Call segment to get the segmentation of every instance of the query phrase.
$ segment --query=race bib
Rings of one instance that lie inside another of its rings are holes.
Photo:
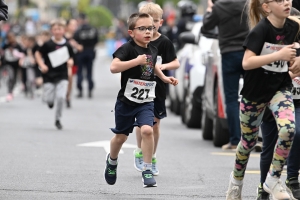
[[[155,96],[155,90],[156,82],[154,81],[147,81],[136,79],[128,79],[128,82],[127,82],[124,94],[125,97],[131,101],[138,103],[150,102],[154,100]]]
[[[298,77],[297,77],[292,80],[293,86],[292,91],[293,99],[300,99],[300,78]]]
[[[261,67],[268,71],[283,73],[281,72],[287,72],[288,70],[288,66],[287,61],[284,61],[280,60],[263,66]],[[265,42],[264,46],[263,47],[260,55],[265,55],[270,54],[276,52],[280,50],[287,45],[273,44]]]
[[[53,68],[55,68],[67,62],[70,57],[68,49],[66,46],[64,46],[52,52],[48,53],[48,56],[50,61]]]

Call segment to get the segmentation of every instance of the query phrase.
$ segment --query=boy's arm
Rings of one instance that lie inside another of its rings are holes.
[[[36,61],[38,65],[39,66],[42,73],[46,73],[48,70],[48,68],[45,64],[42,57],[41,53],[38,51],[36,51],[35,55]]]
[[[180,65],[179,61],[177,59],[177,58],[175,59],[171,62],[159,65],[157,66],[162,70],[171,70],[178,69]]]
[[[178,80],[176,78],[172,77],[168,77],[164,75],[160,68],[156,67],[155,68],[155,73],[163,82],[168,83],[173,85],[177,85],[178,84]]]
[[[110,68],[111,73],[117,73],[122,72],[139,65],[146,65],[147,63],[147,58],[145,54],[141,55],[140,54],[137,58],[127,61],[121,61],[119,58],[115,57],[112,62]]]

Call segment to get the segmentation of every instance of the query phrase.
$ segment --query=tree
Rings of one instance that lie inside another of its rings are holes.
[[[155,0],[155,3],[159,4],[161,7],[165,4],[163,3],[169,2],[173,2],[175,6],[180,0]],[[127,0],[128,2],[132,2],[136,4],[136,5],[142,1],[140,0]],[[200,0],[192,0],[194,3],[199,4],[200,2]]]
[[[88,18],[91,25],[98,28],[101,27],[108,27],[112,26],[112,22],[113,16],[111,12],[106,8],[102,6],[92,6],[94,7],[89,7],[84,11],[87,15]]]

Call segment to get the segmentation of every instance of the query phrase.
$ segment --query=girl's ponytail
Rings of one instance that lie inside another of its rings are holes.
[[[261,5],[266,1],[264,0],[247,0],[249,1],[248,10],[248,24],[250,29],[254,28],[254,27],[263,17],[267,17],[268,15],[268,13],[267,13],[263,10]]]

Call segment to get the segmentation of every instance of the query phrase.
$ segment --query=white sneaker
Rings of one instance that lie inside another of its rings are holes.
[[[233,183],[231,179],[232,175],[232,174],[231,172],[230,178],[229,185],[228,189],[226,193],[226,200],[242,200],[242,197],[241,196],[243,184],[239,185]]]
[[[279,179],[281,178],[277,178],[271,177],[268,173],[268,175],[264,184],[263,185],[264,190],[270,194],[271,195],[272,195],[273,200],[288,200],[291,198],[287,191],[286,192],[286,187],[283,185],[281,180]]]
[[[159,175],[159,171],[157,165],[157,159],[156,158],[152,158],[152,172],[154,176],[158,176]]]
[[[142,172],[143,170],[144,165],[143,160],[143,156],[142,151],[138,152],[135,150],[133,151],[134,159],[134,166],[137,171]]]

